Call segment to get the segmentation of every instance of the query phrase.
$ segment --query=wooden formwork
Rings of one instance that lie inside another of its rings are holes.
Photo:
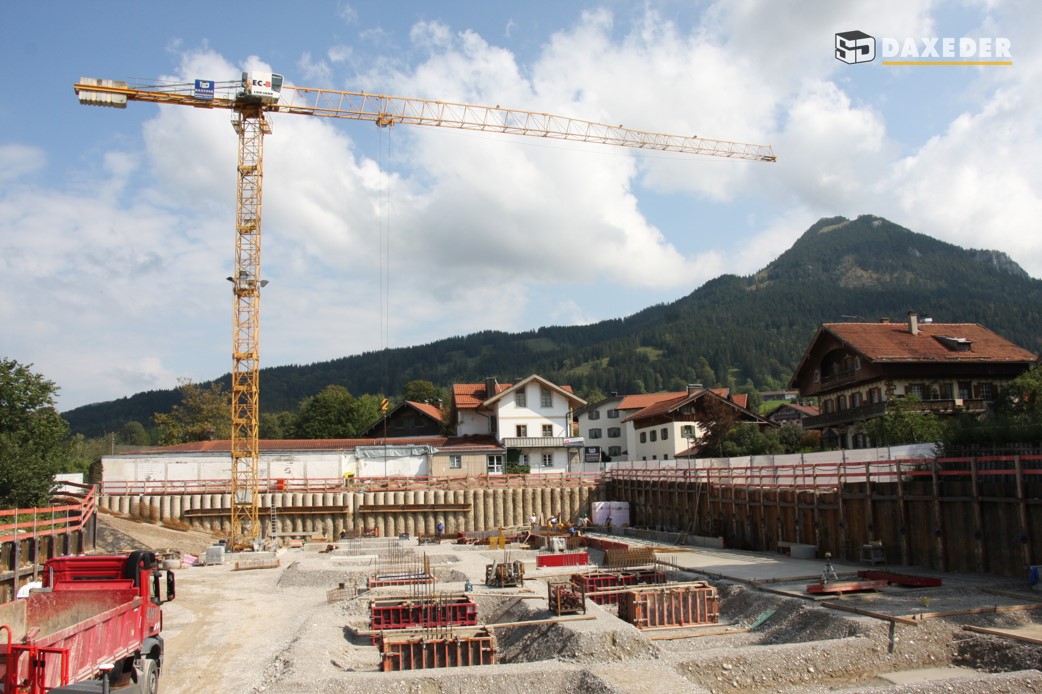
[[[496,645],[494,636],[485,628],[434,632],[418,630],[382,632],[379,641],[382,658],[382,669],[386,672],[496,664]]]
[[[618,603],[618,617],[640,629],[669,628],[717,623],[719,619],[719,600],[716,588],[705,582],[680,585],[651,586],[636,588],[620,593]]]

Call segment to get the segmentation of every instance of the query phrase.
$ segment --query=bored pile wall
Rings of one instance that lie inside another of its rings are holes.
[[[267,537],[272,501],[276,507],[276,525],[280,536],[321,536],[334,539],[342,532],[353,533],[359,530],[376,528],[381,537],[394,537],[405,532],[412,536],[434,534],[439,520],[445,523],[445,534],[451,536],[462,531],[478,531],[529,524],[532,514],[543,522],[552,515],[572,520],[589,511],[591,502],[605,499],[598,488],[590,486],[560,487],[547,486],[516,489],[475,489],[261,494],[260,515]],[[102,508],[128,515],[145,516],[157,521],[172,519],[189,523],[195,528],[218,533],[230,532],[229,518],[230,494],[194,494],[183,495],[103,496],[98,503]],[[435,510],[377,512],[363,511],[361,507],[404,505],[420,504],[433,506]],[[466,505],[469,510],[436,510],[439,505]]]

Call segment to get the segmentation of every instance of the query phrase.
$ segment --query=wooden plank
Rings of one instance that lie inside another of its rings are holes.
[[[968,631],[1014,639],[1020,641],[1036,644],[1042,644],[1042,637],[1035,637],[1022,634],[1017,632],[1022,630],[1012,630],[988,628],[978,627],[970,625],[965,625],[961,628]],[[1031,629],[1032,633],[1038,629]]]
[[[815,584],[811,584],[806,587],[807,592],[813,594],[823,594],[842,593],[869,590],[878,590],[887,587],[887,581],[879,580],[868,580],[866,581],[856,581],[829,583],[823,584],[819,583]]]
[[[945,617],[958,616],[972,614],[981,614],[1005,612],[1028,611],[1042,609],[1042,603],[1034,603],[1030,604],[1001,606],[997,605],[970,609],[928,613],[919,613],[905,616],[911,619],[922,620]]]
[[[823,606],[832,609],[849,612],[886,621],[915,626],[919,624],[913,619],[907,616],[897,616],[876,612],[828,601],[820,603]]]

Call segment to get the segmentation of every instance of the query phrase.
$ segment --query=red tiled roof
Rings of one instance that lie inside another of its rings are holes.
[[[476,384],[453,384],[453,398],[457,409],[475,409],[490,396],[486,390],[486,386],[483,382]],[[496,393],[506,390],[511,385],[496,383]]]
[[[441,409],[434,405],[412,401],[406,401],[406,404],[435,420],[440,422],[442,418],[442,413]]]
[[[437,447],[443,445],[447,438],[442,436],[423,437],[371,438],[349,439],[299,439],[277,440],[259,440],[258,445],[260,452],[277,451],[329,450],[352,450],[361,446],[431,445]],[[153,453],[230,453],[230,440],[214,440],[212,441],[190,442],[152,449]]]
[[[968,362],[977,361],[1000,362],[1034,362],[1035,356],[1030,352],[978,324],[964,323],[919,323],[919,335],[912,335],[906,323],[825,323],[821,329],[830,333],[872,361],[881,362]],[[972,343],[968,351],[949,350],[937,337],[961,338]]]
[[[642,409],[665,400],[670,400],[688,395],[686,391],[675,392],[625,395],[618,406],[618,410],[625,410]]]
[[[503,448],[498,442],[493,435],[468,435],[464,436],[458,436],[448,437],[444,443],[438,447],[439,451],[459,451],[495,449],[500,450]]]

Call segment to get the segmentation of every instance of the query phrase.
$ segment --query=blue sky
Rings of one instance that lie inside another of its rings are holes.
[[[773,145],[779,162],[769,165],[674,155],[643,156],[607,147],[423,128],[378,129],[365,123],[276,114],[265,147],[263,298],[262,365],[301,364],[490,329],[510,331],[595,322],[677,299],[722,273],[752,274],[783,252],[820,216],[874,214],[960,246],[1003,250],[1035,277],[1042,277],[1042,183],[1036,167],[1042,156],[1042,54],[1029,31],[1042,25],[1042,5],[1030,1],[720,2],[531,2],[522,7],[484,2],[308,3],[7,2],[0,31],[0,56],[17,81],[0,95],[0,356],[31,364],[61,387],[61,409],[220,376],[231,368],[231,293],[236,139],[226,113],[132,103],[124,111],[79,106],[71,87],[80,76],[142,81],[236,78],[245,67],[280,71],[291,84],[512,107],[664,132]],[[834,33],[856,29],[876,37],[1006,37],[1012,42],[1012,67],[846,65],[833,57]]]

